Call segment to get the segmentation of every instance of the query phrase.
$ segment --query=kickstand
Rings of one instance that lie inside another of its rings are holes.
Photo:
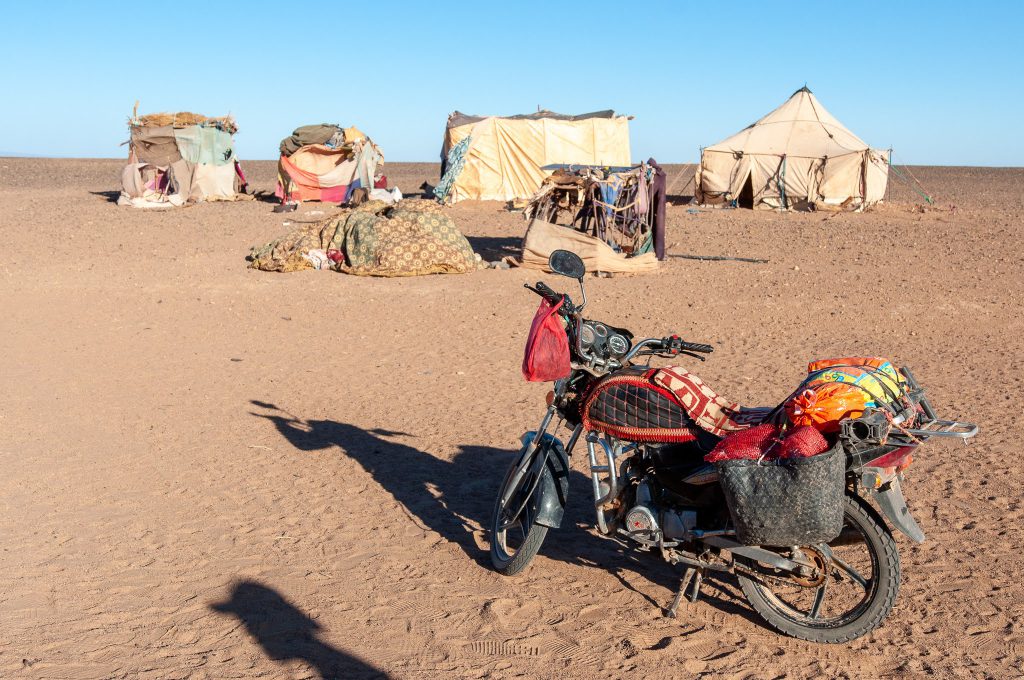
[[[693,590],[689,598],[691,603],[696,602],[699,594],[699,589],[702,579],[703,571],[690,566],[685,572],[680,582],[679,588],[665,614],[666,618],[676,618],[678,609],[685,592],[693,580]]]
[[[695,572],[690,601],[692,603],[696,603],[699,597],[704,571],[703,569],[697,569]]]

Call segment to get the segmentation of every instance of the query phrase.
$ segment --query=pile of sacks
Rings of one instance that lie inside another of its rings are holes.
[[[766,423],[731,434],[723,439],[705,459],[708,463],[739,459],[758,460],[773,460],[808,457],[825,452],[830,446],[827,436],[834,441],[844,419],[861,417],[867,409],[889,408],[903,399],[906,389],[905,378],[889,359],[878,357],[846,357],[812,362],[808,365],[808,375],[801,386],[783,405],[792,429],[787,431],[775,424]]]
[[[467,273],[485,266],[453,222],[435,201],[406,198],[393,207],[380,200],[370,201],[321,221],[307,224],[261,247],[252,248],[249,256],[250,268],[266,271],[287,272],[309,269],[328,269],[358,275],[393,277],[446,273]]]

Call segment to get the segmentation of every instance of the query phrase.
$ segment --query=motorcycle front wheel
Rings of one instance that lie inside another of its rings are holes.
[[[490,530],[490,555],[493,566],[498,572],[509,576],[517,574],[527,567],[538,552],[546,536],[548,527],[535,522],[541,494],[541,476],[545,470],[543,448],[539,447],[528,461],[516,460],[506,474],[492,514]]]
[[[799,547],[802,557],[810,559],[816,567],[809,575],[773,574],[748,559],[737,557],[737,563],[746,567],[747,573],[739,572],[738,579],[747,600],[772,628],[789,636],[820,643],[843,643],[862,636],[877,628],[890,612],[896,599],[900,581],[899,555],[893,536],[878,513],[858,497],[846,496],[843,533],[831,543]]]

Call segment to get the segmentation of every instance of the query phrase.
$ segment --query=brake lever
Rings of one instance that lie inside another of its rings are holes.
[[[536,288],[528,284],[529,283],[525,283],[524,282],[523,287],[543,297],[545,296]]]
[[[663,350],[651,350],[649,351],[640,351],[634,356],[656,356],[660,358],[671,359],[676,358],[681,355],[686,355],[697,359],[701,361],[706,361],[705,357],[693,352],[686,350],[667,351]]]

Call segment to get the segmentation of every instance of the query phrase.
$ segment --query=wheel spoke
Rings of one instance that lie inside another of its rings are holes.
[[[831,557],[833,563],[849,576],[854,581],[864,589],[867,590],[868,586],[868,581],[853,567],[833,554]]]
[[[814,619],[818,618],[821,606],[826,592],[827,580],[822,582],[815,593],[814,601],[813,602],[810,613],[810,618]]]

